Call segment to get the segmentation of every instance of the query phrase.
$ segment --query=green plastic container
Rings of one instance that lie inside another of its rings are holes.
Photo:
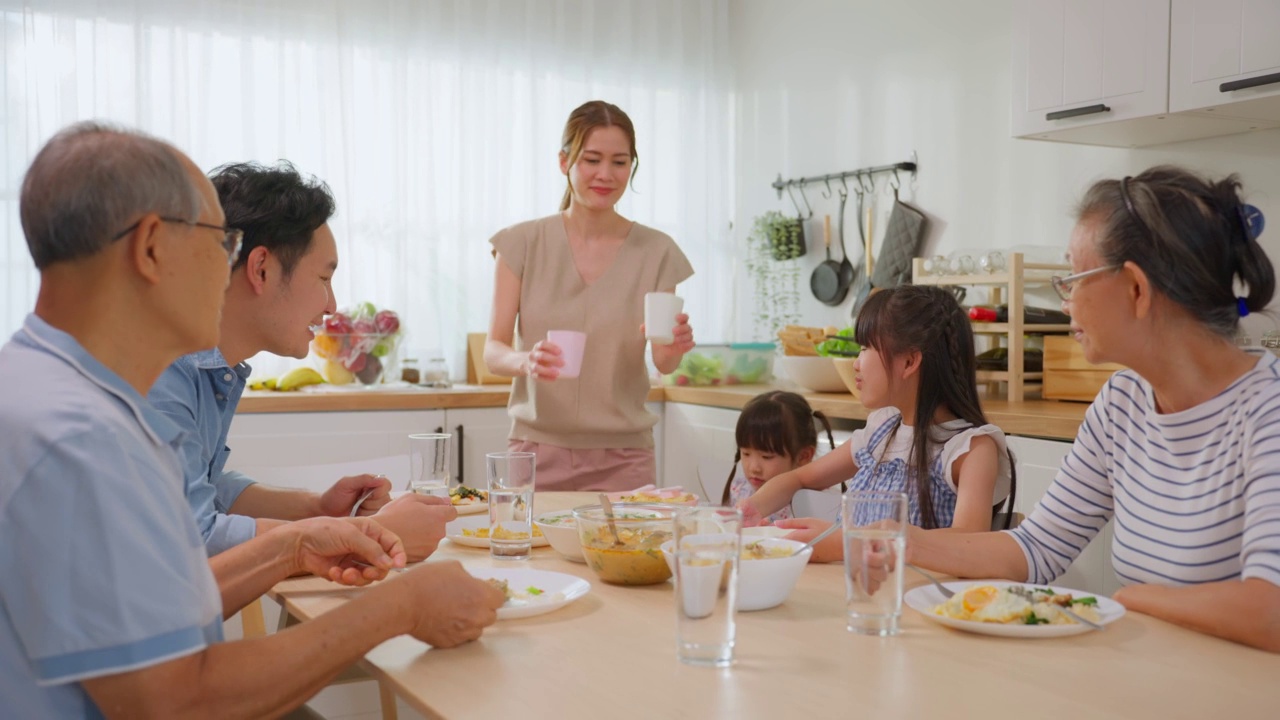
[[[772,368],[776,347],[773,343],[736,343],[732,344],[699,344],[683,357],[679,366],[673,373],[663,376],[664,384],[671,386],[711,386],[770,383],[773,379]]]

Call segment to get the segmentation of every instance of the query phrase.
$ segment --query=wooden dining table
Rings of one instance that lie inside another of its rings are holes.
[[[724,669],[687,666],[676,659],[674,602],[670,583],[632,588],[605,584],[585,564],[568,561],[550,547],[534,549],[531,559],[517,563],[491,560],[487,551],[444,541],[427,562],[457,560],[472,568],[525,567],[582,577],[592,583],[590,592],[556,611],[530,618],[498,621],[477,642],[441,651],[404,635],[377,646],[358,664],[384,688],[429,718],[779,718],[811,717],[1042,719],[1051,718],[1277,718],[1279,656],[1199,634],[1133,611],[1101,630],[1058,639],[1001,638],[945,628],[904,605],[900,634],[890,637],[863,636],[846,631],[844,568],[840,563],[807,565],[790,597],[778,608],[737,614],[736,664]],[[294,620],[306,621],[342,604],[361,590],[340,587],[318,577],[281,581],[270,594]],[[594,502],[590,493],[538,493],[535,511],[558,510]],[[908,576],[907,589],[926,581]]]

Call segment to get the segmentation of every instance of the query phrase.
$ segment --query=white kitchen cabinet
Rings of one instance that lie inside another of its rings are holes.
[[[1009,436],[1008,445],[1015,455],[1018,485],[1014,510],[1029,516],[1035,506],[1046,493],[1071,447],[1071,443],[1034,438]],[[1108,595],[1113,594],[1120,586],[1111,564],[1112,523],[1108,522],[1101,532],[1093,539],[1064,575],[1056,581],[1057,585]]]
[[[719,408],[681,403],[666,403],[663,418],[663,455],[660,473],[660,485],[665,487],[678,486],[696,494],[702,494],[698,476],[698,467],[701,462],[717,466],[731,467],[736,450],[735,431],[740,410]],[[720,498],[706,498],[718,503]]]
[[[1171,111],[1197,111],[1239,118],[1280,122],[1280,0],[1172,0],[1169,107]]]
[[[1167,65],[1169,38],[1169,0],[1016,0],[1014,7],[1014,80],[1013,135],[1027,136],[1159,114],[1167,111]]]
[[[455,479],[471,485],[485,485],[484,454],[505,449],[510,420],[505,407],[438,410],[347,412],[279,413],[244,413],[235,415],[227,442],[232,451],[226,466],[267,484],[323,491],[342,476],[365,472],[386,474],[396,489],[408,486],[408,434],[446,431],[455,435],[451,461]]]

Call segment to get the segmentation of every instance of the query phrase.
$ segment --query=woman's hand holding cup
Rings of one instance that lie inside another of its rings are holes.
[[[562,355],[562,349],[557,345],[547,340],[542,340],[535,344],[528,354],[524,364],[524,371],[531,378],[538,380],[554,380],[559,377],[560,369],[565,364]]]

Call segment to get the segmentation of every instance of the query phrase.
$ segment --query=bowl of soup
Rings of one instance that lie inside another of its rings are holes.
[[[583,555],[577,524],[573,516],[572,510],[560,510],[541,513],[533,519],[534,524],[548,540],[552,548],[565,558],[572,561],[582,563],[586,561]]]
[[[782,604],[792,592],[812,553],[812,548],[796,553],[805,543],[784,538],[748,535],[744,530],[742,538],[742,548],[739,559],[737,605],[738,611],[752,611],[769,609]],[[670,570],[674,571],[674,540],[663,543],[661,549]]]
[[[621,503],[613,503],[613,523],[611,527],[602,505],[591,505],[574,508],[573,517],[577,525],[582,554],[587,564],[604,582],[621,585],[648,585],[662,583],[672,576],[660,548],[662,543],[672,538],[675,508],[669,505]]]

